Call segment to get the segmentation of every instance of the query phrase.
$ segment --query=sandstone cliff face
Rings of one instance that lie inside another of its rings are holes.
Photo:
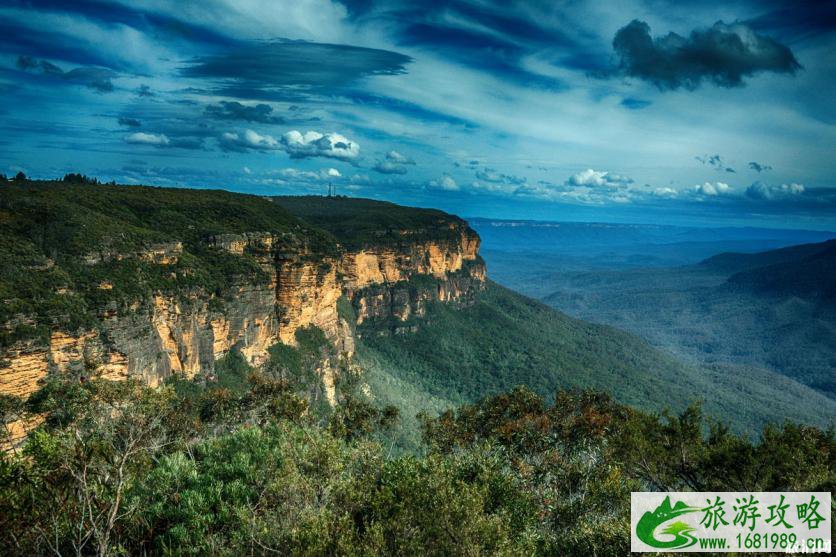
[[[0,392],[24,397],[36,390],[49,373],[69,373],[113,379],[136,378],[155,386],[174,373],[188,377],[212,371],[216,360],[236,347],[252,365],[259,366],[267,360],[269,347],[278,342],[294,345],[296,330],[313,325],[320,328],[343,359],[353,357],[355,324],[385,323],[385,330],[399,332],[398,325],[423,314],[429,301],[467,304],[483,285],[486,271],[478,256],[479,237],[466,226],[460,225],[441,241],[411,241],[407,235],[402,242],[350,252],[343,250],[335,255],[315,256],[302,239],[286,234],[278,236],[264,233],[228,234],[207,238],[208,244],[236,255],[246,254],[256,259],[267,279],[229,284],[220,295],[198,291],[186,293],[156,292],[151,300],[137,301],[129,308],[103,307],[100,312],[99,326],[95,330],[69,332],[53,331],[47,341],[18,342],[4,350],[0,358]],[[156,245],[141,253],[125,255],[162,265],[174,264],[184,251],[181,243]],[[328,360],[319,367],[328,398],[333,403],[336,362]],[[344,297],[353,305],[357,323],[350,323],[338,311],[339,300]],[[90,266],[117,254],[92,254],[83,261]]]

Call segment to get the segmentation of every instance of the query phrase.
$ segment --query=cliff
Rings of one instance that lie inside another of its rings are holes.
[[[478,254],[479,238],[462,220],[439,212],[397,208],[410,217],[384,223],[368,219],[364,225],[333,232],[318,226],[308,210],[301,221],[293,216],[295,203],[216,192],[185,191],[119,187],[75,187],[39,183],[0,193],[0,216],[15,214],[3,223],[0,252],[5,264],[1,293],[6,298],[0,364],[0,393],[25,396],[37,390],[49,374],[59,373],[119,379],[134,377],[156,386],[173,373],[188,377],[212,372],[216,360],[235,348],[255,367],[264,364],[274,343],[296,344],[296,332],[312,325],[322,330],[333,348],[318,366],[328,399],[333,402],[336,371],[340,360],[352,360],[356,335],[374,325],[376,333],[391,334],[413,328],[431,300],[467,305],[484,285],[485,268]],[[326,210],[340,209],[344,218],[328,217],[332,227],[362,215],[362,208],[379,208],[375,202],[318,198]],[[48,213],[66,234],[45,240],[37,217],[20,212]],[[115,203],[116,210],[104,214],[101,196]],[[38,292],[28,292],[25,282],[34,276]]]

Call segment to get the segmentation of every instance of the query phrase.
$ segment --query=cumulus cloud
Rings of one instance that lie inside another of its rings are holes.
[[[269,124],[279,124],[284,123],[284,118],[273,114],[273,109],[270,105],[263,103],[252,105],[246,105],[236,101],[221,101],[219,104],[206,106],[205,113],[208,117],[224,120],[238,120]]]
[[[759,173],[767,171],[772,170],[772,167],[768,165],[759,163],[754,161],[748,163],[749,168]]]
[[[406,166],[416,164],[413,160],[397,151],[392,150],[387,153],[384,160],[378,160],[372,170],[384,174],[395,174],[402,175],[407,173],[407,169]]]
[[[161,147],[170,145],[171,142],[165,134],[154,134],[141,132],[137,132],[125,137],[124,139],[127,143],[147,145]]]
[[[589,185],[579,187],[570,180],[560,183],[555,183],[543,180],[534,183],[517,186],[513,191],[514,195],[554,201],[570,202],[591,205],[604,205],[613,203],[624,204],[632,202],[633,194],[628,188],[600,187],[593,185],[598,181],[588,180]]]
[[[598,171],[591,169],[586,169],[572,176],[566,181],[569,186],[581,187],[610,188],[623,188],[634,182],[631,178],[604,171]]]
[[[755,182],[747,188],[745,193],[747,197],[758,200],[770,201],[786,199],[798,196],[804,193],[806,189],[804,185],[796,183],[777,185],[770,185],[759,182]]]
[[[652,191],[652,195],[657,197],[668,198],[677,197],[679,193],[675,189],[668,187],[657,187]]]
[[[253,130],[247,129],[243,133],[233,132],[225,132],[220,138],[219,143],[222,149],[226,151],[246,152],[247,151],[266,151],[277,150],[281,148],[280,142],[271,136],[259,134]]]
[[[501,173],[491,168],[486,167],[476,172],[476,177],[481,181],[497,184],[507,184],[520,185],[525,183],[527,179],[523,177]]]
[[[435,180],[431,180],[428,184],[429,188],[449,191],[458,191],[460,188],[456,182],[452,177],[447,174],[443,174],[440,178]]]
[[[339,170],[335,168],[325,168],[318,170],[303,170],[295,168],[285,168],[271,174],[280,176],[282,182],[291,182],[320,183],[329,182],[333,180],[340,180],[344,177]]]
[[[528,183],[520,185],[511,191],[514,195],[534,198],[556,200],[554,199],[564,198],[574,190],[565,184],[558,184],[544,180],[540,180],[535,183]],[[495,184],[490,184],[485,187],[491,191],[507,191],[503,186]]]
[[[634,20],[617,32],[613,40],[613,47],[619,59],[619,65],[615,73],[637,78],[653,83],[661,90],[684,88],[691,90],[696,89],[705,81],[723,87],[738,87],[744,85],[744,78],[760,72],[795,74],[801,67],[790,49],[776,40],[758,33],[743,23],[726,24],[721,21],[706,29],[693,30],[687,38],[674,33],[655,38],[651,36],[649,25],[642,21]]]
[[[65,71],[58,66],[46,60],[40,60],[27,56],[19,56],[16,63],[19,70],[30,72],[39,72],[45,76],[62,80],[71,83],[85,86],[95,91],[102,93],[112,92],[114,88],[112,80],[119,75],[109,69],[95,66],[84,66]]]
[[[393,163],[397,164],[410,165],[415,165],[415,161],[408,157],[395,150],[390,150],[386,155],[386,160]]]
[[[324,134],[316,131],[308,131],[304,133],[294,130],[284,134],[281,139],[281,147],[293,158],[322,157],[351,161],[357,159],[360,153],[360,148],[359,144],[337,133],[328,133]]]
[[[729,184],[722,182],[705,182],[704,184],[696,185],[694,187],[694,191],[699,195],[714,197],[731,193],[732,188]]]

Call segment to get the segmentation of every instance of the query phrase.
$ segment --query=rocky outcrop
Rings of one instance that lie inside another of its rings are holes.
[[[474,261],[462,268],[441,278],[430,276],[424,276],[419,280],[402,281],[392,284],[374,284],[354,292],[351,299],[356,315],[356,324],[361,325],[360,334],[370,332],[374,334],[401,333],[415,330],[421,318],[425,316],[429,303],[438,301],[463,307],[471,304],[475,299],[476,295],[484,286],[485,274],[484,265],[479,261]]]
[[[258,280],[248,277],[225,287],[221,293],[196,290],[185,292],[156,292],[150,300],[138,300],[127,308],[101,307],[98,326],[92,331],[52,331],[48,341],[20,341],[6,348],[0,358],[0,392],[24,397],[38,388],[40,382],[51,373],[68,373],[113,379],[138,378],[153,386],[175,373],[188,377],[212,371],[215,361],[236,347],[252,365],[259,366],[267,360],[269,347],[278,342],[294,345],[298,329],[311,326],[319,327],[341,357],[350,359],[354,351],[356,325],[380,323],[384,330],[408,330],[434,300],[467,305],[484,283],[485,269],[478,255],[479,237],[463,223],[455,222],[439,240],[413,240],[405,233],[402,241],[350,251],[340,250],[321,256],[302,238],[289,234],[275,235],[261,232],[216,235],[206,239],[208,246],[254,259],[265,273]],[[182,242],[154,245],[141,252],[125,255],[160,265],[174,265],[184,252]],[[333,401],[336,362],[332,359],[319,366],[327,396]],[[351,324],[338,308],[343,298],[353,306],[356,322]],[[108,253],[85,256],[84,263],[91,265],[121,255]]]

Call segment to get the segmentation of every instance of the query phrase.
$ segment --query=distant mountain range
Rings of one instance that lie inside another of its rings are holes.
[[[733,275],[728,279],[728,284],[733,287],[764,295],[781,296],[797,296],[828,304],[836,302],[836,240],[822,243],[808,244],[754,254],[722,254],[704,261],[706,266],[734,271]]]
[[[826,231],[727,227],[711,228],[637,224],[564,222],[549,222],[472,218],[467,221],[481,236],[486,250],[544,254],[550,257],[561,256],[560,269],[565,270],[567,264],[585,267],[592,265],[610,268],[620,266],[666,266],[692,264],[722,252],[757,252],[806,243],[820,242],[836,238],[836,233]]]
[[[612,325],[635,333],[657,346],[698,367],[725,366],[731,374],[748,374],[756,370],[777,373],[808,386],[833,399],[836,392],[836,241],[830,240],[753,253],[720,253],[692,265],[662,267],[595,264],[595,259],[584,266],[572,258],[564,268],[560,266],[562,256],[558,253],[543,255],[508,253],[501,250],[485,249],[488,264],[500,282],[541,299],[550,305],[579,318]],[[789,237],[818,233],[777,231]]]

